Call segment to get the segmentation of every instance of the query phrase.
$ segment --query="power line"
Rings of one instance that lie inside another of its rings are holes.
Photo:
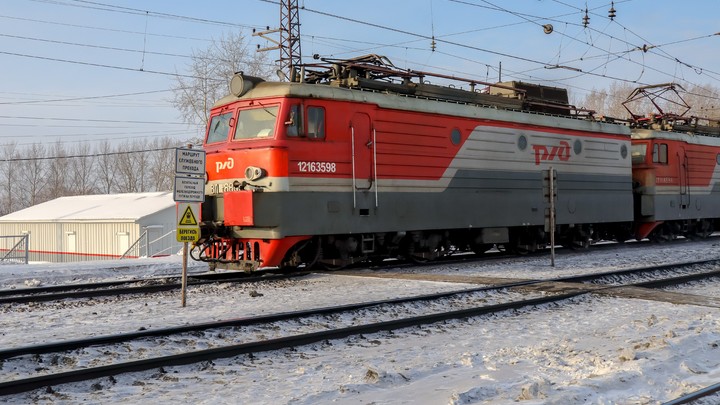
[[[148,16],[193,22],[198,23],[227,26],[232,27],[249,28],[249,29],[261,27],[244,24],[241,24],[223,21],[206,19],[154,11],[131,8],[97,2],[82,0],[70,0],[79,3],[89,4],[88,5],[70,4],[58,1],[39,0],[30,0],[41,2],[51,2],[56,4],[77,7],[101,10],[111,12],[116,12],[137,15]]]
[[[100,67],[119,70],[138,72],[148,73],[169,76],[205,80],[218,80],[220,79],[205,78],[189,75],[150,70],[139,68],[132,68],[102,64],[78,61],[63,59],[16,53],[10,52],[0,51],[0,54],[10,55],[13,56],[60,62],[76,64],[88,66]]]
[[[148,33],[136,31],[113,29],[105,27],[97,27],[84,25],[61,23],[52,21],[33,19],[0,15],[0,18],[10,19],[14,20],[47,24],[69,27],[103,31],[111,32],[135,34],[136,35],[162,37],[167,38],[198,41],[211,42],[211,39],[203,38],[197,38],[180,36]]]
[[[15,158],[1,159],[0,157],[0,162],[16,162],[31,161],[50,160],[63,159],[82,158],[120,155],[142,153],[171,150],[174,150],[178,147],[166,147],[162,148],[158,148],[141,150],[98,153],[83,155],[48,156],[41,157],[21,158]],[[193,146],[199,146],[198,144]]]
[[[628,58],[623,56],[630,52],[642,50],[642,48],[628,42],[599,31],[592,29],[596,32],[608,37],[625,43],[634,48],[628,51],[613,54],[591,43],[581,41],[574,37],[564,34],[560,34],[576,41],[577,41],[616,57],[615,60],[622,59],[642,67],[670,77],[674,77],[674,75]],[[356,19],[337,15],[307,8],[302,9],[306,11],[343,20],[391,31],[424,39],[433,39],[429,36]],[[435,41],[506,57],[519,60],[542,65],[545,67],[548,63],[519,56],[446,40],[438,39],[446,36],[438,36]],[[617,80],[632,83],[646,84],[637,80],[632,80],[594,72],[612,62],[609,60],[604,63],[588,71],[580,71],[582,73],[573,77],[578,77],[583,75],[587,75]],[[537,22],[525,17],[529,15],[511,11],[495,5],[485,0],[481,0],[491,6],[485,6],[458,0],[450,0],[462,4],[507,12],[522,18],[532,23],[541,25]],[[547,18],[535,16],[529,16],[541,20],[549,20]],[[277,4],[271,0],[260,0],[268,3]],[[681,63],[676,57],[671,60]],[[504,27],[512,24],[508,24],[497,27]],[[550,19],[557,18],[552,16]],[[692,67],[688,63],[687,66]]]
[[[140,95],[152,94],[161,93],[165,93],[173,90],[157,90],[140,92],[130,93],[116,94],[96,96],[91,96],[68,98],[41,100],[18,101],[10,102],[0,102],[0,104],[8,104],[12,105],[19,104],[32,104],[54,102],[77,101],[112,98],[121,97]]]
[[[183,122],[172,122],[150,121],[119,120],[96,119],[82,118],[37,117],[25,116],[14,116],[0,115],[0,118],[11,119],[45,120],[62,121],[70,121],[93,122],[119,123],[130,124],[151,124],[174,125],[189,125]]]
[[[167,56],[185,58],[193,58],[189,55],[185,55],[141,50],[112,47],[97,45],[85,44],[53,40],[38,38],[19,36],[4,34],[0,34],[1,37],[6,37],[31,41],[51,43],[75,46],[109,50],[155,55],[163,56]]]

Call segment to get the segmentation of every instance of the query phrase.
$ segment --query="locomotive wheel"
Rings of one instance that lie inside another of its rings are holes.
[[[590,245],[590,239],[589,235],[573,235],[568,241],[566,246],[572,250],[581,250],[588,249]]]
[[[708,238],[713,232],[713,226],[711,221],[707,220],[700,220],[697,224],[694,234],[697,237],[703,239]]]
[[[280,268],[282,270],[295,270],[301,265],[305,264],[305,269],[310,269],[315,265],[322,254],[322,250],[318,238],[312,238],[312,239],[298,243],[287,252]]]
[[[650,240],[656,243],[663,243],[674,240],[675,236],[672,229],[667,222],[657,228],[651,235]]]
[[[515,237],[511,239],[511,251],[519,255],[524,255],[536,252],[539,246],[539,235],[535,232],[529,229],[525,229],[518,232]]]
[[[633,239],[633,233],[631,229],[631,228],[623,226],[622,226],[613,232],[612,237],[617,243],[623,243],[628,240]]]
[[[421,233],[416,233],[412,236],[405,239],[402,243],[401,251],[404,252],[403,256],[408,260],[415,263],[422,264],[440,257],[446,256],[451,254],[452,250],[450,246],[446,246],[445,242],[442,236],[436,233],[425,235]]]
[[[427,263],[430,259],[430,252],[420,252],[416,251],[416,244],[411,242],[411,246],[407,250],[405,255],[408,260],[415,263],[420,264]]]
[[[471,246],[471,250],[477,255],[481,255],[493,248],[494,244],[474,244]]]
[[[343,269],[352,263],[347,260],[343,259],[326,259],[319,262],[320,266],[326,270],[330,271],[334,271]]]
[[[589,229],[582,227],[575,227],[577,228],[570,229],[563,239],[562,245],[567,248],[574,250],[579,250],[588,249],[591,244],[591,237],[592,233]]]

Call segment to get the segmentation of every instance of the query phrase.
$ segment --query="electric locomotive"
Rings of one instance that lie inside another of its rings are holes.
[[[635,202],[635,231],[633,236],[639,240],[647,237],[655,242],[664,242],[680,236],[695,238],[706,238],[715,230],[720,213],[720,122],[695,116],[685,116],[690,109],[677,90],[679,85],[672,83],[645,86],[635,89],[624,103],[630,115],[629,125],[632,129],[632,144],[633,178]],[[655,111],[647,115],[636,114],[630,106],[641,97],[651,102]],[[665,112],[658,100],[663,101],[680,113]]]
[[[259,267],[321,266],[335,268],[361,261],[372,262],[398,256],[421,262],[458,251],[484,252],[495,246],[520,252],[532,251],[548,243],[548,210],[554,207],[557,239],[566,246],[587,246],[592,238],[623,239],[632,233],[633,207],[629,126],[595,120],[592,113],[569,106],[565,89],[519,82],[493,84],[464,79],[465,89],[430,84],[427,78],[463,79],[397,68],[382,56],[370,55],[356,59],[328,61],[323,65],[306,66],[288,82],[269,82],[237,73],[231,83],[231,94],[214,103],[204,145],[207,155],[206,202],[202,205],[201,236],[193,251],[193,258],[208,262],[212,268],[253,270]],[[548,198],[547,184],[551,176],[558,193]]]

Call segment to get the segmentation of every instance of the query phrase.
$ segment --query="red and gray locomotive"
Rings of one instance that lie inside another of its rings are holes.
[[[582,247],[597,239],[620,240],[649,237],[668,238],[675,235],[707,236],[720,216],[716,186],[720,139],[666,130],[668,123],[649,122],[634,129],[629,123],[594,118],[593,113],[570,107],[565,89],[519,82],[487,84],[466,79],[465,89],[429,84],[428,77],[451,78],[429,73],[397,69],[383,58],[372,55],[358,59],[329,61],[326,69],[311,65],[290,82],[269,82],[237,73],[231,82],[231,93],[214,104],[204,144],[207,155],[206,200],[202,207],[201,238],[194,247],[193,258],[208,262],[212,268],[252,270],[261,267],[319,266],[337,268],[363,261],[372,263],[394,256],[422,262],[459,251],[485,252],[494,246],[522,253],[548,245],[548,209],[554,207],[556,239],[565,246]],[[554,169],[557,195],[548,199],[547,186],[550,168]]]

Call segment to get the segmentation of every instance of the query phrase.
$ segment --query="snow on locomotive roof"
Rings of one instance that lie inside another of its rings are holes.
[[[45,222],[90,221],[102,222],[116,220],[137,220],[175,206],[172,192],[149,192],[145,193],[134,193],[72,196],[62,197],[11,213],[0,218],[0,222],[16,222],[20,221],[31,222],[43,221]]]

